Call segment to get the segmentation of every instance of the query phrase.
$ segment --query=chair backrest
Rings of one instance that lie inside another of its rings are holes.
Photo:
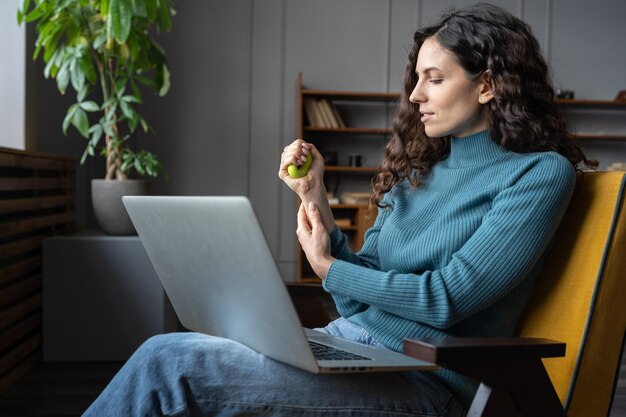
[[[625,172],[586,172],[578,174],[576,189],[539,278],[531,300],[521,320],[518,334],[522,337],[542,337],[566,342],[566,357],[543,360],[544,364],[569,417],[608,416],[619,368],[626,326],[626,247]]]

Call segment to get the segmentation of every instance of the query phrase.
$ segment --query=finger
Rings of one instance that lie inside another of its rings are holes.
[[[303,231],[311,233],[311,229],[310,220],[305,209],[305,207],[303,203],[301,203],[298,212],[297,217],[298,229],[300,229]]]
[[[306,156],[309,152],[309,144],[300,139],[298,139],[288,146],[284,148],[283,152],[281,155],[281,164],[287,166],[293,164],[298,166],[302,165],[306,160]]]
[[[313,231],[315,231],[321,227],[323,227],[322,220],[321,222],[321,217],[316,205],[312,202],[310,202],[308,206],[307,217]]]
[[[313,160],[313,165],[317,167],[324,166],[324,158],[323,156],[315,146],[315,145],[309,143],[308,142],[307,147],[312,156]]]

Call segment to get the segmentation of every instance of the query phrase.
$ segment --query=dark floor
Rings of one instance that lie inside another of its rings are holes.
[[[17,386],[0,396],[0,417],[73,417],[80,416],[101,391],[121,366],[121,363],[47,363],[39,366]],[[626,366],[622,366],[620,377],[616,392],[612,411],[609,417],[626,417]]]
[[[80,416],[97,396],[120,368],[122,363],[101,363],[49,363],[41,364],[16,386],[0,396],[0,417],[32,417],[36,416],[47,417],[68,417]]]

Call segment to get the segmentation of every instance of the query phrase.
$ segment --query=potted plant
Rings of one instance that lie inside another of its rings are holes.
[[[131,234],[135,232],[121,203],[121,195],[145,193],[149,187],[148,180],[130,180],[129,175],[134,171],[141,176],[156,177],[163,171],[163,167],[155,155],[145,150],[131,150],[131,137],[140,127],[145,133],[153,131],[148,122],[138,113],[136,106],[142,103],[141,88],[150,87],[160,96],[166,95],[170,85],[169,72],[164,51],[153,39],[154,32],[169,31],[175,10],[168,0],[24,0],[18,12],[18,24],[36,22],[37,37],[33,59],[37,59],[43,51],[44,77],[56,79],[58,89],[62,95],[71,87],[76,92],[76,100],[68,109],[62,124],[62,131],[67,135],[68,128],[73,127],[88,141],[80,162],[99,153],[107,159],[104,180],[92,180],[92,199],[97,220],[105,232],[111,234]],[[109,220],[105,209],[112,209],[114,218]]]

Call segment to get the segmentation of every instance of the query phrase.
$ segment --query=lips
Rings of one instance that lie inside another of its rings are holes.
[[[434,113],[430,112],[419,111],[422,114],[421,119],[420,119],[422,123],[426,123],[433,115],[434,117]]]

